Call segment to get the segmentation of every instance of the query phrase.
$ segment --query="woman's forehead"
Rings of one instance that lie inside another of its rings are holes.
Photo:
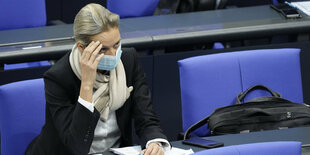
[[[112,47],[117,43],[120,41],[121,37],[120,38],[120,33],[118,28],[112,28],[107,31],[103,32],[102,32],[98,34],[91,37],[91,40],[94,41],[100,41],[103,46],[106,47]]]

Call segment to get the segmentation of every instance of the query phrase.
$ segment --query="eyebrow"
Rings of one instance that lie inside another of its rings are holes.
[[[120,40],[116,42],[113,46],[120,43],[121,39]],[[103,45],[102,44],[102,48],[107,48],[107,46]]]

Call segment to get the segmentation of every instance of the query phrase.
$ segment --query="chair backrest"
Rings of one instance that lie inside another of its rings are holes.
[[[198,152],[194,153],[194,155],[245,155],[301,155],[301,142],[291,141],[284,141],[280,142],[272,142],[254,143],[230,146],[211,149]]]
[[[262,84],[277,92],[281,93],[283,97],[297,103],[302,103],[303,101],[302,87],[300,65],[300,49],[266,49],[262,50],[254,50],[234,52],[215,54],[193,57],[178,61],[180,74],[180,81],[182,108],[183,131],[198,121],[212,113],[216,108],[235,104],[237,94],[256,84]],[[271,95],[264,91],[252,91],[245,99],[245,101],[252,98],[260,96],[266,96]],[[206,126],[203,126],[193,133],[199,136],[206,136],[210,134]]]
[[[159,0],[107,0],[107,7],[110,11],[119,15],[120,15],[120,18],[134,17],[149,16],[153,15],[157,6]]]
[[[46,17],[45,0],[1,0],[0,3],[0,30],[13,29],[24,28],[33,27],[44,26],[46,23]]]
[[[0,116],[1,138],[1,154],[4,155],[20,155],[24,154],[27,147],[33,138],[39,134],[44,123],[45,119],[45,103],[44,84],[43,79],[36,79],[32,80],[28,80],[16,82],[0,86]]]

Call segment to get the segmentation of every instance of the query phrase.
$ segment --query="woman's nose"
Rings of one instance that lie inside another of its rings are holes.
[[[107,55],[116,56],[116,51],[117,49],[112,48],[108,50],[106,50],[105,54]]]

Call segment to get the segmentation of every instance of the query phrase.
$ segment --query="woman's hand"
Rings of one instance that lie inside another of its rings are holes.
[[[154,143],[150,143],[146,149],[142,150],[140,154],[149,155],[164,155],[164,154],[163,150],[161,146],[158,145],[160,144]]]
[[[82,52],[82,54],[80,60],[81,78],[81,82],[80,97],[89,102],[93,102],[92,101],[93,88],[96,77],[97,70],[97,66],[100,60],[103,56],[103,53],[98,56],[99,51],[101,50],[102,46],[99,41],[96,42],[92,41]]]

